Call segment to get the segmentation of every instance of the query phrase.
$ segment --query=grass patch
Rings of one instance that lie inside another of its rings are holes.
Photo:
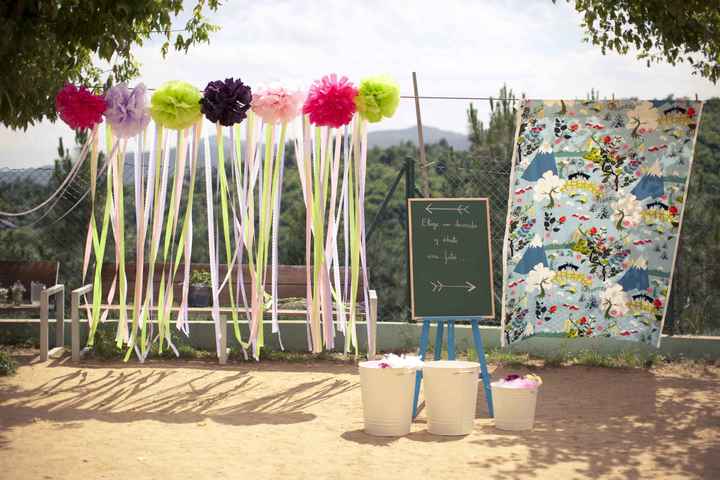
[[[178,352],[178,357],[175,353],[167,344],[163,345],[163,350],[160,354],[159,345],[155,342],[151,347],[149,358],[174,359],[178,358],[185,359],[208,359],[215,358],[215,354],[207,351],[194,348],[190,343],[188,338],[182,333],[173,328],[171,331],[171,340],[175,346]],[[118,360],[122,360],[126,353],[126,347],[120,348],[116,347],[115,334],[116,324],[100,324],[97,328],[92,348],[90,349],[90,353],[93,358],[105,361]],[[131,358],[136,358],[134,354]]]
[[[496,363],[504,366],[516,368],[519,367],[527,367],[532,366],[530,355],[526,353],[519,353],[510,351],[500,350],[490,350],[486,356],[487,360],[491,363]],[[476,360],[478,354],[473,350],[469,351]]]
[[[546,368],[556,368],[575,365],[603,368],[653,368],[667,361],[663,356],[657,353],[644,353],[628,351],[610,354],[603,353],[592,350],[585,350],[569,354],[565,349],[545,356],[533,356],[527,353],[518,352],[502,349],[494,349],[487,352],[486,358],[489,363],[512,368],[533,368],[541,365]],[[477,353],[473,350],[468,350],[462,357],[470,361],[477,361]]]
[[[4,349],[0,349],[0,376],[10,376],[15,374],[17,369],[17,363],[12,357],[8,351]]]
[[[300,352],[280,351],[263,348],[260,352],[260,361],[295,363],[299,364],[326,361],[330,362],[356,364],[355,356],[351,354],[347,355],[333,352],[323,352],[316,354],[304,352]],[[256,362],[252,356],[250,351],[247,352],[247,360],[239,347],[236,346],[231,348],[228,359],[238,362]]]

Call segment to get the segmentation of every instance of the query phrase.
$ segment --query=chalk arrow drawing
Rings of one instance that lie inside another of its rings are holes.
[[[460,288],[465,289],[468,293],[471,292],[478,287],[467,280],[464,284],[458,285],[446,285],[439,281],[430,281],[432,288],[432,292],[440,292],[446,288]]]
[[[436,211],[452,211],[456,212],[461,215],[465,214],[469,214],[469,205],[458,205],[455,207],[433,207],[431,202],[425,207],[425,211],[430,214]]]

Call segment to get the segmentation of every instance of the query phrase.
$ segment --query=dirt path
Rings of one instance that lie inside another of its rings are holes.
[[[546,382],[540,395],[535,431],[523,433],[505,433],[494,429],[486,414],[484,399],[479,397],[475,432],[459,439],[428,435],[423,412],[407,438],[378,439],[364,434],[358,378],[355,367],[330,363],[300,364],[269,363],[222,367],[207,363],[85,364],[78,368],[62,361],[48,366],[22,366],[15,377],[0,379],[0,477],[4,479],[235,479],[239,478],[392,479],[448,478],[559,479],[584,478],[720,479],[720,367],[663,367],[653,370],[619,370],[572,367],[538,370]],[[507,373],[501,368],[493,376]]]

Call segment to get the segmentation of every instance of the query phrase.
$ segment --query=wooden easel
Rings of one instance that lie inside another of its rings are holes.
[[[483,344],[479,326],[479,317],[464,318],[458,317],[428,317],[422,319],[423,323],[420,344],[419,356],[423,361],[427,351],[429,340],[429,335],[431,322],[435,322],[436,326],[436,332],[434,354],[434,360],[441,360],[444,331],[444,327],[447,322],[448,328],[447,340],[448,360],[455,360],[456,356],[455,345],[455,322],[461,320],[470,320],[472,328],[474,344],[475,348],[481,368],[481,376],[490,418],[494,416],[493,404],[489,378]],[[413,419],[417,414],[417,407],[422,377],[422,371],[418,371],[416,374],[415,388],[413,402]]]

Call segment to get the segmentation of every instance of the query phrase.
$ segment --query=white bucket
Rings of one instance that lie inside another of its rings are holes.
[[[494,409],[494,419],[496,427],[503,430],[529,430],[533,428],[535,415],[537,397],[539,388],[510,388],[498,386],[495,383],[491,384]]]
[[[428,421],[428,430],[431,434],[442,435],[466,435],[472,432],[474,424],[478,385],[479,363],[460,361],[434,361],[425,363],[423,368],[424,384],[424,389]]]
[[[416,370],[411,368],[381,368],[370,366],[378,362],[361,362],[359,366],[365,430],[368,434],[378,436],[403,436],[410,433],[412,417],[412,405]]]

